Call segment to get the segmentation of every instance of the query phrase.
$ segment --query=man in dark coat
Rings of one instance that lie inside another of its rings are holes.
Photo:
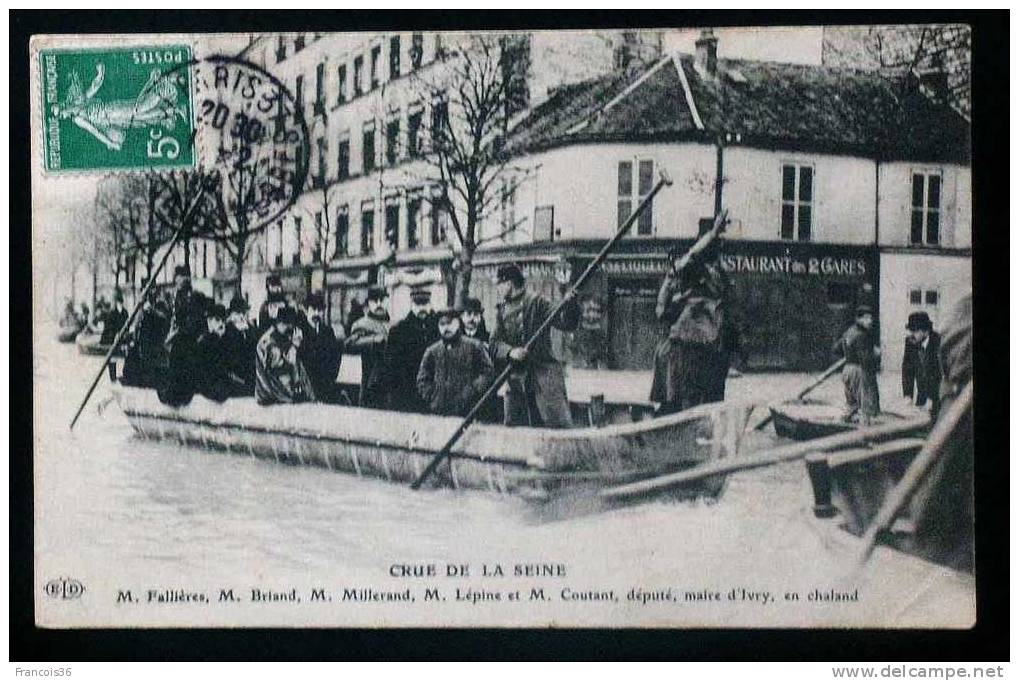
[[[924,406],[930,399],[932,415],[936,416],[940,405],[939,393],[941,378],[941,371],[938,358],[940,349],[941,336],[933,330],[933,324],[926,312],[921,311],[910,314],[906,327],[909,334],[906,341],[906,350],[903,356],[902,377],[903,395],[917,406]]]
[[[731,343],[726,337],[730,327],[726,319],[728,283],[717,261],[720,250],[720,241],[716,240],[684,253],[677,251],[670,253],[670,268],[659,291],[656,307],[656,318],[670,325],[668,337],[658,344],[654,358],[654,371],[650,399],[659,404],[658,414],[666,414],[681,411],[700,404],[724,400],[725,381],[728,373]]]
[[[169,327],[169,320],[160,305],[156,305],[158,293],[153,288],[143,301],[139,319],[133,331],[131,342],[125,358],[124,371],[122,382],[126,385],[151,388],[157,388],[166,369],[166,355],[164,343]]]
[[[553,310],[553,304],[543,296],[526,292],[524,275],[517,265],[509,264],[498,267],[496,278],[499,295],[502,300],[498,305],[496,326],[491,341],[491,351],[496,364],[514,363],[515,368],[509,379],[504,400],[504,424],[510,426],[528,425],[536,427],[567,428],[572,426],[563,365],[553,356],[548,332],[542,334],[528,351],[523,347]],[[567,301],[551,325],[562,331],[572,331],[577,327],[580,315],[579,307],[575,298]],[[568,267],[556,267],[555,275],[561,292],[565,292],[571,277]]]
[[[565,343],[571,359],[571,365],[591,369],[609,369],[609,341],[608,336],[603,326],[603,308],[601,302],[595,298],[589,298],[583,302],[581,320],[577,329],[568,335]]]
[[[333,327],[324,319],[325,303],[323,295],[317,291],[308,295],[300,322],[303,338],[298,355],[307,371],[317,399],[322,402],[330,403],[337,402],[339,398],[336,380],[342,356],[342,343],[337,339]]]
[[[260,338],[256,348],[256,399],[259,405],[287,404],[311,401],[315,399],[314,391],[307,373],[298,356],[303,334],[297,326],[297,313],[288,307],[280,310],[271,328]]]
[[[266,298],[259,309],[257,321],[259,334],[260,338],[272,325],[279,311],[282,307],[286,306],[286,302],[280,276],[274,273],[267,276],[266,281]]]
[[[231,360],[225,340],[227,311],[222,305],[214,304],[208,307],[207,318],[207,329],[196,341],[193,362],[193,371],[195,378],[195,392],[213,401],[222,402],[231,397],[237,397],[246,394],[246,382],[231,370]]]
[[[174,277],[175,289],[168,332],[164,344],[168,356],[167,372],[158,391],[160,401],[173,406],[180,406],[189,403],[195,391],[195,378],[193,374],[193,354],[198,337],[206,330],[206,309],[209,302],[206,297],[192,290],[189,267],[181,265],[175,268]]]
[[[231,372],[243,381],[242,393],[249,396],[254,395],[255,385],[255,362],[256,346],[259,339],[258,331],[252,324],[248,316],[249,307],[242,295],[238,294],[231,298],[223,341],[226,349],[227,360]]]
[[[124,306],[123,295],[118,289],[114,296],[114,305],[106,314],[102,333],[100,339],[101,345],[109,345],[113,343],[117,335],[128,319],[128,313]]]
[[[361,379],[359,405],[363,407],[376,408],[388,408],[385,373],[386,348],[388,343],[390,318],[386,306],[388,295],[384,287],[374,286],[368,290],[366,302],[367,312],[353,324],[351,332],[345,342],[345,351],[361,356]]]
[[[484,314],[484,309],[481,301],[477,298],[467,298],[463,309],[461,313],[461,326],[464,337],[474,339],[486,344],[490,339],[490,334],[485,323]]]
[[[873,312],[869,306],[862,305],[857,308],[855,322],[836,342],[833,348],[834,354],[845,358],[846,362],[842,370],[842,375],[846,402],[845,421],[857,419],[866,426],[880,411],[880,402],[876,376],[878,359],[880,355],[873,336]]]
[[[391,398],[390,402],[391,408],[399,411],[427,413],[429,407],[419,396],[416,387],[416,379],[421,362],[425,352],[439,337],[436,317],[431,308],[431,294],[427,287],[414,287],[411,292],[411,310],[406,317],[394,325],[389,332],[388,351],[386,359],[387,388]]]
[[[461,322],[456,310],[447,309],[438,314],[438,326],[440,338],[426,350],[416,377],[417,392],[433,414],[465,416],[489,386],[494,376],[494,367],[488,352],[481,342],[464,336],[461,329]]]

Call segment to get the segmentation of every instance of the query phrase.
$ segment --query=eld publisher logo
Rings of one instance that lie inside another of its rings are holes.
[[[85,591],[84,585],[77,580],[67,577],[50,580],[45,586],[44,590],[47,595],[53,598],[57,598],[63,600],[74,600],[80,598]]]

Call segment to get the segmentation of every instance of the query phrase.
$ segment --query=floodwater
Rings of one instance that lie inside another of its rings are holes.
[[[818,523],[810,513],[811,493],[801,462],[731,476],[723,496],[717,503],[656,501],[604,511],[543,518],[523,500],[470,491],[438,490],[415,492],[404,486],[317,469],[307,469],[138,439],[117,407],[105,378],[73,432],[66,427],[101,359],[80,356],[73,345],[58,345],[51,335],[38,337],[35,352],[36,579],[41,584],[60,575],[85,583],[87,595],[67,607],[36,596],[44,616],[64,625],[199,624],[359,625],[388,623],[417,624],[729,625],[965,625],[972,619],[972,582],[883,550],[863,571],[855,571],[838,533]],[[554,600],[547,604],[435,604],[393,609],[372,605],[360,609],[311,607],[160,608],[115,606],[117,591],[176,588],[216,591],[229,586],[246,595],[253,588],[365,587],[384,590],[432,586],[495,589],[509,585],[528,588],[533,581],[481,577],[482,565],[510,572],[515,564],[563,565],[566,576],[540,578]],[[630,588],[707,594],[674,607],[626,599]],[[729,394],[794,385],[803,376],[732,378]],[[858,591],[858,601],[836,605],[807,602],[814,590]],[[430,564],[441,574],[434,578],[394,578],[392,565],[423,566]],[[562,595],[563,587],[578,592],[615,590],[615,601],[578,602]],[[457,581],[443,576],[448,564],[470,564],[470,578]],[[745,590],[727,603],[711,602],[713,592],[726,596],[735,588]],[[755,602],[746,593],[770,591],[773,601]],[[783,602],[783,593],[798,593],[798,602]]]

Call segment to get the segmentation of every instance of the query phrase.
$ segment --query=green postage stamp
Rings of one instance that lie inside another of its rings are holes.
[[[191,48],[185,44],[145,47],[42,50],[40,54],[45,168],[52,172],[193,166],[195,158],[193,141],[192,90],[190,74]]]

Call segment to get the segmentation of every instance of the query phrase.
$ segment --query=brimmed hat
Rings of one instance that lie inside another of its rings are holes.
[[[368,289],[366,300],[369,301],[380,301],[388,298],[388,293],[384,287],[380,286],[373,286]]]
[[[285,307],[280,310],[275,322],[283,322],[291,324],[295,324],[297,321],[297,313],[293,308]]]
[[[306,307],[310,307],[319,310],[325,310],[325,300],[323,294],[320,292],[312,292],[307,297],[304,303]]]
[[[410,298],[414,303],[421,304],[427,303],[431,301],[432,294],[430,289],[425,284],[411,287]]]
[[[496,273],[496,282],[500,283],[508,281],[520,284],[524,283],[524,276],[521,268],[516,263],[510,263],[499,266]]]
[[[460,310],[455,307],[446,307],[437,311],[436,315],[438,320],[442,320],[444,318],[458,319],[460,314]]]
[[[226,320],[227,312],[223,305],[216,303],[208,306],[206,313],[208,318],[213,319]]]
[[[918,312],[914,312],[909,315],[906,327],[907,331],[928,331],[933,328],[933,324],[928,314],[922,310]]]
[[[238,312],[242,313],[248,311],[250,307],[242,295],[236,295],[230,300],[228,312],[233,313]]]
[[[484,309],[480,299],[476,298],[468,298],[465,302],[463,310],[465,312],[471,312],[477,314],[482,314]]]
[[[188,265],[177,265],[174,269],[174,279],[178,276],[182,276],[191,277],[191,273],[190,269]]]

